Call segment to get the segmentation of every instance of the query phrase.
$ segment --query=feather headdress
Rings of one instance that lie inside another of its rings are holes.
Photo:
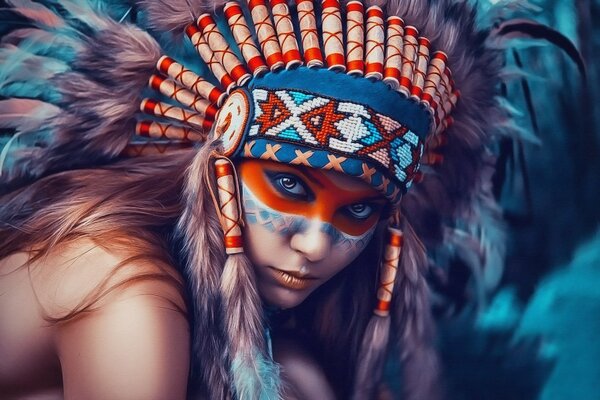
[[[503,66],[502,43],[520,33],[536,37],[544,30],[530,21],[505,22],[493,30],[481,30],[476,23],[475,12],[467,2],[446,0],[313,1],[251,0],[247,3],[189,0],[138,0],[134,6],[125,1],[7,0],[14,27],[2,39],[0,49],[0,127],[15,133],[0,155],[0,193],[56,171],[100,165],[124,156],[134,156],[208,141],[189,168],[185,192],[187,206],[177,229],[186,247],[182,249],[194,302],[193,378],[207,397],[276,398],[279,392],[277,367],[266,352],[260,304],[248,260],[232,249],[242,243],[226,236],[241,220],[241,213],[217,204],[219,221],[205,218],[205,209],[214,205],[196,201],[201,190],[224,191],[209,178],[215,171],[203,170],[200,161],[217,153],[231,157],[252,157],[333,170],[363,179],[381,191],[396,207],[382,266],[375,316],[367,329],[357,368],[354,398],[370,396],[379,380],[389,337],[397,338],[405,366],[405,389],[410,398],[434,398],[435,363],[425,277],[427,253],[446,252],[463,259],[476,271],[503,263],[503,229],[490,184],[495,162],[489,146],[497,136],[518,134],[505,103],[498,98]],[[211,254],[211,260],[200,257],[205,246],[224,246],[228,254]],[[225,246],[217,226],[221,223],[226,231]],[[425,369],[434,373],[416,375]]]

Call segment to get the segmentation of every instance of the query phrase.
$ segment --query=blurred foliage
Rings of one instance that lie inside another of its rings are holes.
[[[510,66],[522,65],[530,91],[534,115],[528,109],[522,82],[518,80],[506,86],[507,99],[523,114],[516,119],[519,126],[537,133],[541,144],[513,141],[504,142],[504,151],[511,154],[506,163],[506,179],[499,195],[509,227],[509,250],[503,282],[482,313],[468,307],[453,318],[439,318],[440,344],[450,400],[508,399],[534,399],[548,400],[571,399],[588,400],[599,399],[600,375],[600,344],[597,339],[600,329],[600,289],[600,230],[600,103],[597,92],[600,87],[600,0],[539,0],[534,2],[541,9],[533,18],[559,30],[576,44],[586,62],[587,80],[580,76],[574,64],[561,50],[549,45],[514,48],[507,61]]]

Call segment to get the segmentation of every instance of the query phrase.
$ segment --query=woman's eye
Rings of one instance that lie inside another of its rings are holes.
[[[370,205],[366,203],[357,203],[349,206],[347,208],[348,213],[353,217],[359,219],[365,219],[369,217],[374,212],[374,208]]]
[[[296,198],[303,199],[309,197],[309,192],[301,181],[297,178],[291,175],[283,174],[278,174],[271,178],[277,190],[281,192],[282,194]]]

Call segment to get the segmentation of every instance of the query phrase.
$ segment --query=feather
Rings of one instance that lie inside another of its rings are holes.
[[[377,377],[381,377],[387,354],[387,347],[389,339],[390,329],[390,316],[385,316],[373,315],[370,320],[363,337],[363,341],[357,364],[357,369],[352,399],[356,400],[367,399],[372,399],[380,381]]]
[[[501,71],[499,76],[502,81],[506,83],[513,81],[522,79],[526,79],[530,82],[542,83],[542,84],[547,82],[547,79],[541,76],[535,75],[524,70],[520,68],[508,66]],[[511,111],[511,115],[518,115],[521,113],[519,112],[515,114]],[[502,96],[506,98],[506,95]],[[501,104],[504,106],[505,104]]]
[[[88,0],[81,0],[77,1],[69,0],[45,0],[50,4],[55,4],[66,11],[70,19],[82,22],[95,31],[105,29],[108,27],[106,22],[111,19],[106,16],[101,16],[93,7]]]
[[[46,7],[39,3],[36,3],[30,0],[7,0],[7,3],[13,6],[12,10],[36,23],[40,26],[56,28],[65,27],[65,21],[60,17]]]
[[[186,26],[191,22],[196,20],[203,12],[211,11],[217,6],[213,2],[200,0],[139,0],[138,3],[140,9],[146,12],[149,25],[151,29],[163,32],[169,32],[178,35],[182,34]]]
[[[11,98],[33,98],[54,104],[58,104],[62,97],[55,86],[50,85],[46,80],[31,79],[24,82],[16,82],[0,86],[0,96]]]
[[[585,63],[581,54],[571,40],[558,31],[538,22],[528,19],[521,18],[519,19],[514,19],[502,22],[493,31],[492,36],[509,40],[517,38],[526,38],[543,39],[553,44],[561,49],[575,62],[584,82],[587,78]]]
[[[20,48],[9,45],[0,49],[0,63],[3,67],[0,67],[0,80],[2,86],[15,82],[24,81],[31,79],[44,80],[48,80],[58,74],[63,73],[69,70],[69,66],[64,62],[53,58],[32,54]]]
[[[231,372],[236,394],[238,399],[277,400],[281,398],[278,393],[280,385],[279,378],[279,369],[277,365],[271,361],[260,351],[254,349],[254,352],[244,357],[239,355],[234,358],[232,363]]]
[[[73,60],[77,52],[82,49],[81,43],[74,39],[65,35],[60,35],[55,32],[50,32],[35,28],[22,28],[13,31],[7,34],[0,40],[0,44],[7,45],[17,46],[35,55],[42,55],[58,59],[67,62]]]
[[[44,123],[61,112],[60,108],[48,103],[32,99],[9,99],[7,100],[0,100],[0,109],[3,113],[0,113],[0,128],[11,128],[26,132],[33,131],[40,128]]]

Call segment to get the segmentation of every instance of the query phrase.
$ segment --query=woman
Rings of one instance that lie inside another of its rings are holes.
[[[452,237],[454,246],[466,248],[452,233],[467,218],[474,236],[486,229],[478,222],[498,217],[489,186],[493,160],[487,149],[489,138],[505,128],[508,115],[494,97],[499,81],[500,53],[485,46],[486,33],[474,29],[474,14],[468,5],[441,0],[368,3],[300,0],[292,7],[282,1],[217,4],[194,1],[140,1],[135,10],[116,2],[102,14],[86,3],[66,1],[43,4],[12,1],[12,11],[34,27],[11,30],[3,40],[4,77],[2,126],[18,130],[4,153],[0,256],[2,272],[0,389],[15,398],[51,393],[68,398],[183,398],[191,361],[188,397],[275,398],[279,396],[305,398],[369,398],[379,391],[387,354],[397,350],[404,366],[402,384],[407,398],[437,398],[439,389],[425,278],[427,259],[423,242],[432,253]],[[167,33],[185,31],[189,39],[167,58],[150,34],[129,22],[116,23],[114,19],[140,22],[164,41],[182,40]],[[149,80],[160,100],[138,98]],[[130,143],[133,126],[139,135],[155,137],[146,143]],[[205,142],[196,151],[188,147],[189,141]],[[159,155],[147,155],[149,148],[161,150]],[[140,119],[138,108],[153,118]]]

